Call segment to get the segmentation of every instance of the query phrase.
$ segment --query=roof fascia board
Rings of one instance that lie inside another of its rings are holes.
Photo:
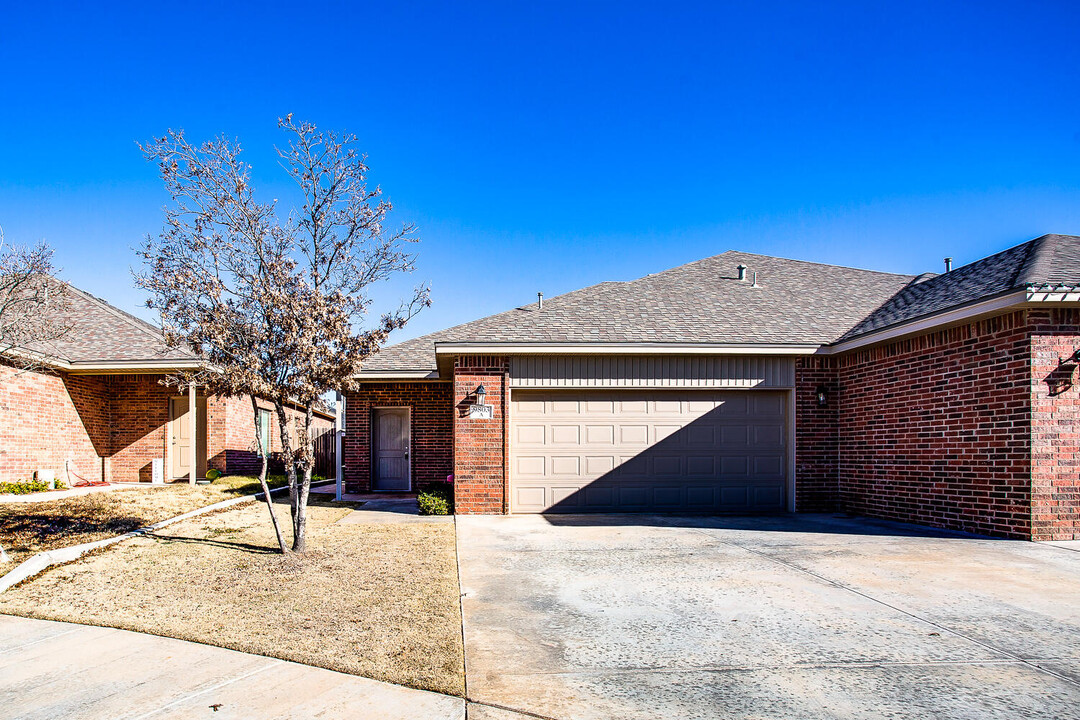
[[[353,376],[354,379],[363,382],[375,382],[391,380],[436,381],[441,379],[438,371],[432,370],[418,370],[414,371],[381,371],[361,372]]]
[[[996,297],[915,319],[902,324],[892,325],[847,341],[821,348],[821,354],[839,354],[870,345],[879,344],[911,335],[921,334],[948,325],[967,321],[1009,309],[1018,309],[1030,306],[1032,293],[1028,289],[1016,290]]]
[[[437,343],[435,347],[436,355],[494,354],[513,355],[549,354],[554,355],[772,355],[813,355],[819,350],[821,344],[694,344],[672,343],[565,343]]]
[[[192,370],[206,367],[205,363],[198,360],[133,360],[128,361],[83,362],[66,363],[60,368],[72,374],[99,374],[110,373],[159,372],[171,370]]]

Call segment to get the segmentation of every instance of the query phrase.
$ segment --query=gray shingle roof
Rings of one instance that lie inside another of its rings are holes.
[[[913,283],[902,290],[846,333],[841,339],[848,340],[895,325],[1026,287],[1053,284],[1080,285],[1080,236],[1049,234],[1035,239],[943,274]]]
[[[159,328],[119,309],[102,300],[69,285],[67,295],[68,305],[59,318],[72,329],[63,339],[51,342],[46,351],[53,356],[71,363],[123,361],[156,361],[193,359],[194,355],[182,349],[168,347]]]
[[[545,300],[542,310],[534,303],[384,348],[366,363],[364,371],[435,370],[435,343],[677,343],[706,344],[827,344],[834,341],[910,283],[913,277],[731,251],[628,282],[606,282]],[[736,279],[737,265],[748,265],[746,282]],[[756,271],[759,288],[750,286]]]

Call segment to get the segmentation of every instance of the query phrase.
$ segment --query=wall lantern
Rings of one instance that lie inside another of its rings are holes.
[[[1077,367],[1080,362],[1080,348],[1067,358],[1059,358],[1058,366],[1045,378],[1050,396],[1056,396],[1062,394],[1072,388],[1073,384],[1073,377]]]
[[[828,405],[827,390],[824,385],[819,385],[816,390],[816,402],[819,407],[824,407]]]
[[[476,403],[474,404],[485,405],[486,391],[483,385],[480,385],[474,392]]]

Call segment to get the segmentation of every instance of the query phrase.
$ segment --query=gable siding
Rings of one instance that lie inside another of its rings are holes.
[[[794,358],[759,356],[517,356],[510,359],[510,388],[652,388],[767,389],[782,389],[794,387],[795,381]]]

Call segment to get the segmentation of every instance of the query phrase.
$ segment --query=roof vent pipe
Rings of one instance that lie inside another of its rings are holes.
[[[747,266],[741,264],[737,266],[738,280],[745,281],[746,275]]]
[[[753,281],[751,285],[751,287],[756,288],[760,287],[757,281],[757,277],[758,273],[755,271],[753,274]]]
[[[953,258],[951,257],[944,258],[945,268],[946,274],[952,270],[952,264]]]
[[[537,293],[538,297],[538,309],[542,309],[543,305],[543,295],[542,291]]]

